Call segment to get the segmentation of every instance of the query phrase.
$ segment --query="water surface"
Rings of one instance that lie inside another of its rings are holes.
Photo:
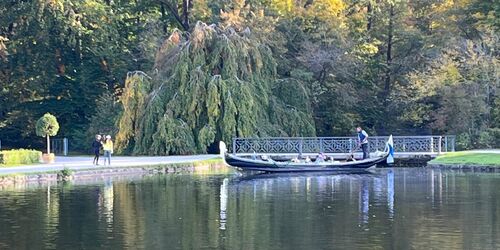
[[[201,175],[160,175],[141,178],[98,181],[84,184],[74,183],[7,188],[0,191],[0,249],[119,249],[123,248],[134,249],[496,249],[500,248],[500,174],[463,172],[414,168],[416,169],[380,169],[370,173],[345,175],[263,175],[238,177],[233,174]]]

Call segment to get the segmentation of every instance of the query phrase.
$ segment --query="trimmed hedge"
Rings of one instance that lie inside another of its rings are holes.
[[[0,164],[5,165],[28,164],[36,163],[40,163],[42,159],[42,151],[23,149],[17,149],[15,150],[8,150],[0,151]]]

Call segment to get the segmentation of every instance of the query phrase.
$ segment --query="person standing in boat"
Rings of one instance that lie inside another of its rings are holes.
[[[359,145],[362,150],[363,154],[363,159],[365,159],[369,158],[368,139],[369,136],[368,135],[366,131],[364,130],[359,126],[356,129],[356,130],[358,134],[358,139]]]

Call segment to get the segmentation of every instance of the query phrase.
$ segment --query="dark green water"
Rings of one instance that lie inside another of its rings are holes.
[[[3,189],[0,193],[0,249],[180,249],[425,249],[500,249],[500,173],[472,173],[423,169],[382,169],[369,174],[304,176],[264,176],[239,178],[233,175],[172,175],[137,178],[133,180],[110,180],[86,184],[73,183],[62,185]]]

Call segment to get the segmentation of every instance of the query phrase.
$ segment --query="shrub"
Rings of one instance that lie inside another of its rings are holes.
[[[8,150],[0,151],[0,164],[7,165],[24,164],[41,163],[42,151],[23,149],[18,149],[16,150]]]
[[[461,133],[463,134],[459,134],[456,139],[456,146],[457,150],[466,150],[471,149],[472,145],[470,135],[467,133]]]
[[[490,131],[483,131],[479,133],[479,137],[478,138],[476,147],[479,148],[491,148],[491,134],[488,132]]]
[[[491,142],[492,148],[500,148],[500,128],[491,128],[490,127],[489,132],[491,136]]]
[[[499,139],[500,133],[500,129],[498,128],[490,128],[480,133],[479,136],[477,144],[477,148],[498,148],[500,145],[500,137]]]
[[[50,154],[50,141],[49,137],[57,135],[57,134],[59,130],[59,124],[55,116],[54,116],[49,113],[47,113],[39,119],[36,123],[36,134],[39,136],[48,138],[47,139],[47,154]]]
[[[66,167],[64,169],[60,171],[57,175],[59,180],[66,181],[68,181],[72,179],[72,175],[73,171],[70,169]]]

